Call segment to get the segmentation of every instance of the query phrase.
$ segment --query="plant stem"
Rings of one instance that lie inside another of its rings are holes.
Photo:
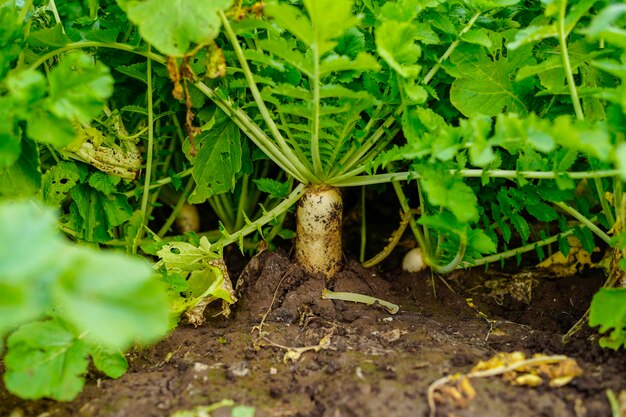
[[[487,264],[495,262],[534,250],[539,247],[542,247],[556,242],[560,239],[573,234],[575,230],[575,227],[571,229],[530,244],[525,245],[521,247],[509,250],[496,254],[484,257],[471,262],[461,262],[458,267],[463,269]]]
[[[595,185],[597,190],[598,198],[601,204],[603,213],[605,216],[609,224],[609,228],[613,227],[615,223],[615,218],[611,209],[606,199],[604,189],[601,178],[594,178]]]
[[[430,266],[430,254],[428,251],[429,246],[426,242],[421,230],[412,215],[409,218],[409,225],[417,241],[418,245],[422,249],[426,264]],[[401,207],[404,213],[410,213],[411,209],[408,203],[408,201],[403,191],[401,186],[398,181],[392,181],[392,184],[398,198]]]
[[[54,17],[57,24],[61,26],[61,30],[64,34],[66,33],[65,28],[64,28],[54,0],[49,0],[48,7],[51,12],[52,12]]]
[[[420,229],[412,215],[409,219],[409,223],[419,246],[422,250],[423,257],[426,264],[434,271],[438,273],[448,273],[454,270],[462,260],[465,254],[467,243],[467,237],[463,234],[458,234],[460,242],[457,253],[452,261],[446,265],[440,265],[435,261],[435,257],[431,250],[430,242]],[[407,199],[400,185],[397,181],[392,181],[393,185],[403,210],[406,213],[410,211]]]
[[[299,181],[306,184],[311,182],[307,177],[302,175],[293,165],[287,156],[282,154],[281,150],[277,147],[260,127],[241,109],[236,106],[228,99],[222,97],[212,89],[202,82],[198,81],[194,85],[210,99],[223,111],[229,116],[242,131],[247,136],[275,163],[281,167],[285,172]],[[309,173],[308,168],[305,172]]]
[[[561,52],[562,61],[566,76],[567,82],[575,113],[578,120],[584,120],[584,115],[577,91],[570,62],[567,44],[567,40],[568,32],[566,34],[565,23],[567,4],[567,0],[562,0],[558,18],[558,35]]]
[[[247,201],[249,198],[249,187],[250,175],[244,175],[241,181],[241,191],[239,197],[238,205],[236,214],[235,225],[235,229],[239,229],[245,225],[244,218],[247,205],[248,207]]]
[[[223,204],[223,200],[219,196],[215,195],[210,197],[207,201],[223,226],[226,230],[228,232],[235,230],[233,222],[232,215],[226,209]]]
[[[567,213],[579,221],[588,228],[609,245],[611,245],[611,238],[603,231],[590,220],[581,213],[574,208],[563,202],[553,202],[553,204],[560,208]]]
[[[429,265],[434,272],[442,274],[447,274],[458,268],[463,259],[464,258],[467,246],[467,237],[464,235],[458,234],[460,240],[456,255],[449,263],[443,266],[432,262]]]
[[[394,231],[389,239],[389,243],[384,247],[382,251],[377,254],[373,257],[366,261],[360,260],[363,267],[369,268],[376,265],[386,259],[396,246],[403,234],[413,214],[415,214],[416,210],[411,211],[402,213],[402,218],[399,227]]]
[[[316,176],[308,171],[295,155],[284,139],[273,120],[260,94],[252,73],[235,34],[224,13],[221,11],[218,12],[227,37],[232,45],[238,59],[251,92],[259,110],[265,122],[279,145],[282,154],[286,156],[290,163],[299,174],[300,176],[316,182]]]
[[[460,39],[453,41],[448,48],[431,69],[427,74],[422,81],[425,85],[429,83],[440,68],[442,63],[448,58],[460,43]],[[459,34],[459,38],[464,34],[469,31],[479,17],[481,13],[480,11],[475,14],[472,17],[461,31]]]
[[[172,182],[172,177],[167,177],[158,180],[151,184],[148,189],[151,190],[159,188]],[[182,178],[186,177],[192,174],[193,168],[189,168],[177,174],[177,177]],[[131,190],[123,194],[128,197],[132,197],[136,194],[135,190]]]
[[[147,57],[147,88],[148,122],[148,136],[146,168],[143,194],[141,204],[142,220],[141,224],[146,227],[149,219],[147,214],[153,163],[154,129],[153,95],[152,84],[152,60]],[[133,241],[132,253],[135,254],[137,249],[137,244],[142,238],[144,231],[144,227],[140,227],[134,240]],[[151,49],[148,46],[148,51]]]
[[[620,410],[622,407],[618,398],[613,390],[609,389],[608,388],[605,392],[611,409],[611,416],[614,417],[619,417],[623,414]]]
[[[313,53],[313,73],[309,80],[312,85],[313,103],[312,101],[313,113],[311,137],[311,155],[315,174],[321,179],[323,180],[323,171],[320,154],[319,145],[320,121],[320,86],[319,61],[320,57],[318,47],[318,45],[313,44],[311,49]]]
[[[322,299],[331,300],[337,300],[355,302],[370,305],[378,304],[382,306],[391,314],[396,314],[399,310],[399,306],[395,304],[389,302],[375,297],[369,296],[362,294],[346,292],[334,292],[327,289],[322,289]]]
[[[362,145],[361,145],[353,150],[355,151],[346,153],[333,172],[334,179],[344,178],[352,167],[362,168],[364,160],[363,156],[371,149],[388,130],[396,121],[396,112],[386,118],[384,122],[378,127],[374,133],[364,141]],[[387,136],[389,142],[395,136],[395,132]],[[340,175],[336,175],[340,172],[345,173]],[[394,130],[396,133],[398,130]]]
[[[222,248],[241,239],[245,236],[258,230],[264,225],[288,210],[305,192],[308,188],[303,184],[299,184],[282,202],[255,221],[232,234],[230,234],[226,237],[220,240],[213,245],[217,248]]]
[[[18,16],[18,20],[17,20],[20,25],[24,23],[25,18],[33,4],[33,0],[26,0],[23,5]]]
[[[160,229],[156,234],[161,238],[163,238],[169,230],[172,225],[176,220],[178,216],[181,209],[185,203],[193,187],[194,183],[193,179],[190,179],[187,183],[183,192],[176,203],[172,210],[172,212],[166,220]]]
[[[423,195],[421,184],[419,178],[416,182],[416,187],[418,192],[419,206],[419,212],[422,215],[426,215],[426,200]],[[422,227],[426,240],[426,245],[427,245],[426,249],[429,251],[431,250],[431,246],[429,229],[427,225],[423,225]]]
[[[550,171],[532,171],[498,170],[464,169],[462,170],[450,170],[450,174],[457,174],[463,177],[468,177],[479,178],[485,175],[492,178],[499,178],[514,179],[520,176],[529,179],[553,179],[560,175],[566,175],[572,179],[596,178],[614,177],[619,174],[617,170],[608,170],[590,171],[557,173]],[[403,181],[420,178],[419,174],[412,172],[400,172],[392,173],[358,176],[342,179],[337,178],[328,181],[329,184],[337,187],[358,186],[380,184],[395,181]]]
[[[165,64],[165,58],[158,54],[149,51],[142,51],[131,45],[119,43],[113,43],[94,41],[83,41],[67,44],[62,47],[49,52],[43,55],[30,65],[29,69],[35,69],[50,59],[65,52],[78,49],[91,48],[105,48],[121,50],[137,54],[153,60],[161,64]]]

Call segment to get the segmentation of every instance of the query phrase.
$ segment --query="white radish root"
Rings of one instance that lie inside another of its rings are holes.
[[[415,248],[406,253],[403,259],[402,265],[403,271],[412,272],[418,272],[424,270],[427,266],[424,260],[422,252],[420,248]]]
[[[195,205],[193,205],[185,201],[180,210],[177,217],[175,222],[177,229],[180,233],[194,232],[198,232],[200,229],[200,220],[198,211]]]
[[[297,214],[296,261],[310,274],[323,274],[328,281],[340,270],[342,262],[342,213],[343,207],[341,194],[338,189],[324,185],[311,187],[301,198],[298,203]]]

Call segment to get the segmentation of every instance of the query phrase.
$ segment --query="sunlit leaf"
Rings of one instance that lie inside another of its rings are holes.
[[[615,350],[626,344],[626,289],[620,288],[602,288],[593,297],[590,310],[589,322],[589,326],[593,327],[600,326],[598,331],[602,334],[609,333],[600,339],[600,344],[605,347],[611,348]]]
[[[205,44],[214,39],[219,33],[221,24],[218,12],[224,11],[232,4],[232,0],[213,0],[205,2],[178,0],[117,0],[118,4],[127,14],[129,19],[138,26],[142,37],[164,54],[172,56],[182,56],[188,51],[192,43]]]
[[[24,325],[11,335],[8,340],[8,352],[4,359],[6,370],[4,377],[5,384],[10,391],[24,398],[33,399],[48,397],[62,401],[72,400],[81,390],[84,384],[84,375],[87,370],[87,346],[61,323],[57,320],[51,320]]]
[[[71,266],[62,273],[57,284],[53,289],[54,302],[62,306],[64,319],[81,329],[89,329],[89,338],[110,349],[126,350],[134,341],[150,342],[163,335],[167,330],[167,301],[163,290],[153,276],[153,269],[144,261],[127,257],[119,253],[103,252],[99,253],[78,246],[66,255],[71,258]]]

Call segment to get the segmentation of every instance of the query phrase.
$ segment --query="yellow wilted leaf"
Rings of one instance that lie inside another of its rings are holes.
[[[542,384],[544,380],[539,376],[531,373],[528,373],[517,376],[512,382],[515,385],[520,385],[532,387],[536,387]]]
[[[489,370],[501,367],[509,366],[518,362],[522,362],[526,359],[526,355],[522,352],[512,352],[508,353],[502,352],[497,354],[490,359],[486,361],[479,361],[478,364],[473,367],[471,372],[475,372]]]
[[[545,259],[536,266],[540,269],[549,272],[559,277],[569,276],[574,274],[586,266],[593,266],[594,264],[591,259],[591,255],[585,250],[582,247],[579,239],[573,236],[568,236],[567,240],[570,247],[569,255],[566,258],[561,251],[557,252]]]
[[[452,380],[450,385],[444,385],[439,388],[437,399],[440,403],[448,402],[458,408],[466,408],[469,404],[476,396],[476,392],[470,382],[470,379],[464,375],[459,375]]]
[[[562,377],[558,377],[550,381],[549,386],[552,387],[557,388],[566,385],[573,380],[574,376],[564,376]]]

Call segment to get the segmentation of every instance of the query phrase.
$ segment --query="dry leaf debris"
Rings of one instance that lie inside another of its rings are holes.
[[[556,355],[550,356],[542,354],[536,354],[529,358],[522,352],[500,352],[488,360],[478,362],[469,373],[465,374],[460,373],[438,379],[429,386],[427,396],[430,409],[430,417],[434,417],[436,413],[436,403],[448,403],[460,408],[466,408],[477,393],[469,381],[473,378],[481,378],[502,375],[503,379],[514,385],[520,386],[537,387],[546,383],[551,387],[555,388],[564,386],[583,373],[575,360],[563,355]]]

